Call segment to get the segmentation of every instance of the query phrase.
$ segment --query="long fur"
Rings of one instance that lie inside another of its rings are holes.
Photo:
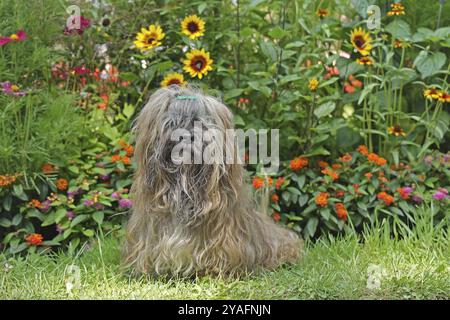
[[[133,207],[126,231],[126,239],[123,251],[124,264],[137,273],[167,274],[181,276],[210,274],[214,275],[235,276],[267,268],[272,269],[286,262],[295,262],[299,255],[301,242],[295,233],[275,224],[268,215],[258,212],[245,178],[245,170],[241,164],[226,164],[225,160],[212,164],[175,164],[171,159],[171,150],[177,142],[171,141],[172,131],[182,128],[194,134],[193,121],[201,122],[205,129],[218,129],[222,131],[233,128],[233,116],[229,109],[214,97],[203,95],[200,91],[190,87],[173,86],[160,89],[153,94],[137,118],[134,128],[136,137],[135,156],[137,166],[132,187]],[[237,158],[237,149],[232,142],[218,147],[224,150],[231,148]],[[178,95],[197,96],[195,100],[177,100]],[[193,149],[205,147],[196,145]]]

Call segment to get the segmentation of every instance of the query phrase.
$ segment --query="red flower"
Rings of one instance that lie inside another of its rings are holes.
[[[29,245],[32,245],[37,246],[41,244],[42,244],[43,240],[43,236],[42,235],[37,233],[33,233],[33,234],[28,235],[25,239]]]
[[[4,45],[10,42],[15,41],[19,42],[25,40],[26,38],[26,34],[23,30],[19,30],[18,32],[7,37],[4,36],[0,37],[0,46]]]
[[[279,222],[281,220],[281,216],[280,213],[276,212],[273,212],[272,217],[274,221]]]

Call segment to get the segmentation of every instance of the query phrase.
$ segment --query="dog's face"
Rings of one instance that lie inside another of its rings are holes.
[[[235,165],[227,164],[226,157],[236,157],[236,148],[234,139],[227,136],[226,130],[233,128],[233,115],[226,106],[213,97],[201,95],[192,90],[175,86],[159,90],[153,94],[139,116],[134,129],[136,134],[136,144],[135,155],[137,162],[137,170],[135,179],[140,179],[143,190],[134,190],[134,192],[143,192],[152,199],[155,206],[172,214],[181,222],[190,225],[195,225],[201,222],[202,218],[219,206],[224,199],[229,199],[230,195],[237,194],[237,190],[233,184],[239,171]]]

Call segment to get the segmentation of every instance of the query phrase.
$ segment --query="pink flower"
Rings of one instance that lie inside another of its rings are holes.
[[[0,46],[4,45],[10,42],[15,41],[19,42],[25,40],[26,38],[26,34],[23,30],[19,30],[17,33],[13,34],[8,37],[2,36],[0,38]]]
[[[72,73],[78,75],[89,75],[91,73],[90,69],[86,68],[86,66],[84,65],[80,66],[78,66],[73,68]]]
[[[438,200],[442,200],[448,197],[448,190],[447,190],[443,188],[439,188],[437,192],[434,193],[433,198],[433,199]]]
[[[25,96],[26,94],[26,92],[25,91],[21,91],[19,87],[16,85],[15,85],[8,81],[4,82],[1,82],[0,84],[2,93],[9,95],[16,96]]]
[[[123,209],[126,209],[131,207],[132,206],[132,202],[131,200],[126,198],[123,198],[119,200],[119,207]]]
[[[70,21],[71,26],[66,26],[64,30],[64,34],[69,35],[76,33],[80,34],[79,35],[83,34],[84,30],[88,28],[90,25],[90,20],[82,16],[74,16],[72,20],[73,21]]]
[[[88,207],[93,205],[94,203],[94,201],[89,199],[84,201],[84,205]]]

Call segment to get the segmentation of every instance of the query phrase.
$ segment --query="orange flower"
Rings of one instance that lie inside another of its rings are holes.
[[[280,213],[276,212],[273,212],[272,217],[274,221],[279,222],[281,220],[281,216]]]
[[[357,149],[357,151],[361,154],[365,156],[368,156],[369,152],[367,146],[363,145],[360,145]]]
[[[11,175],[7,174],[5,175],[0,175],[0,187],[5,187],[15,182],[17,178],[20,174],[15,174]]]
[[[266,177],[266,181],[268,186],[272,186],[273,182],[273,179],[270,177]]]
[[[334,181],[338,179],[339,179],[339,174],[337,173],[333,170],[328,167],[328,168],[325,169],[321,171],[322,173],[331,177]]]
[[[400,187],[396,189],[398,190],[397,191],[402,199],[404,200],[408,200],[409,198],[409,192],[405,191],[406,190]]]
[[[361,88],[363,84],[362,83],[360,80],[356,79],[355,79],[353,75],[350,75],[349,78],[350,81],[352,86],[356,88]]]
[[[290,161],[290,166],[291,170],[295,171],[299,171],[300,170],[308,165],[309,161],[307,158],[303,157],[297,157]]]
[[[338,159],[343,162],[348,162],[352,161],[352,156],[348,153],[347,153]]]
[[[348,213],[343,203],[336,203],[335,206],[336,213],[338,218],[342,220],[347,221],[348,215]]]
[[[253,184],[253,188],[255,189],[259,189],[264,187],[264,179],[260,177],[254,177],[252,184]]]
[[[276,180],[275,187],[278,191],[280,189],[282,185],[286,182],[286,179],[283,177],[278,177]]]
[[[377,198],[383,201],[387,207],[388,206],[391,205],[394,201],[394,197],[383,191],[383,192],[378,193]]]
[[[126,165],[129,165],[131,162],[130,158],[127,156],[123,156],[125,157],[122,157],[121,161]]]
[[[127,156],[132,156],[134,151],[134,147],[132,145],[128,145],[124,148],[125,152],[126,150]]]
[[[274,193],[271,198],[272,202],[277,203],[279,200],[279,196],[275,193]]]
[[[325,8],[319,8],[316,13],[317,16],[322,19],[323,18],[327,16],[328,16],[329,13],[327,9]]]
[[[366,178],[370,180],[373,176],[373,174],[369,172],[370,173],[366,173],[365,176]]]
[[[39,208],[41,207],[41,203],[40,201],[36,199],[32,199],[28,204],[27,206],[30,208]]]
[[[128,145],[124,139],[120,139],[118,142],[119,146],[123,147],[121,148],[126,148]]]
[[[37,233],[33,233],[33,234],[28,235],[25,239],[29,245],[32,245],[37,246],[41,244],[42,244],[43,240],[43,236],[42,235]]]
[[[49,163],[46,163],[42,165],[42,172],[46,174],[51,173],[55,171],[56,171],[54,166],[53,165]]]
[[[338,170],[343,167],[342,166],[341,164],[333,164],[332,167],[333,170]]]
[[[111,162],[117,162],[121,160],[121,156],[116,154],[116,155],[111,156]]]
[[[324,169],[328,167],[329,167],[329,163],[325,161],[319,160],[317,163],[317,166],[318,164],[319,168]]]
[[[106,93],[101,93],[100,96],[101,101],[98,105],[98,109],[105,110],[107,107],[109,103],[109,95]]]
[[[62,178],[61,178],[56,181],[56,186],[58,190],[66,190],[68,187],[68,181],[66,179]]]
[[[329,194],[325,192],[321,192],[316,196],[315,200],[315,203],[319,206],[320,206],[324,207],[328,205],[328,200]]]
[[[379,166],[383,166],[387,164],[387,160],[382,157],[381,157],[374,153],[370,153],[367,157],[369,162],[373,163]]]

